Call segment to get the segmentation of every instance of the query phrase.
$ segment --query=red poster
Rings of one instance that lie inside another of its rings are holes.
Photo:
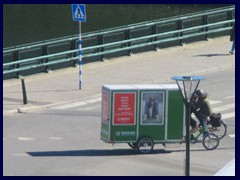
[[[114,124],[134,124],[135,122],[135,103],[136,93],[115,93],[114,96]]]
[[[102,122],[108,124],[109,118],[109,92],[103,89],[102,92]]]

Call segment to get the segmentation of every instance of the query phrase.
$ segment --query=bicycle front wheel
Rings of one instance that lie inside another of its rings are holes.
[[[207,133],[209,134],[205,135],[202,142],[204,147],[208,150],[213,150],[217,148],[219,144],[219,138],[216,134],[212,133]]]

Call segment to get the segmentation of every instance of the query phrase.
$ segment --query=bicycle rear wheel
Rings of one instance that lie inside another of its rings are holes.
[[[212,133],[207,133],[209,134],[205,135],[202,142],[204,147],[208,150],[212,150],[217,148],[219,144],[219,138],[216,134]]]
[[[209,127],[209,131],[216,134],[219,138],[220,139],[224,138],[227,133],[227,125],[225,121],[221,121],[221,126],[219,127],[213,127],[210,125],[212,127]]]

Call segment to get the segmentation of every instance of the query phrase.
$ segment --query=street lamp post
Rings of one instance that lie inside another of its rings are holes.
[[[185,176],[190,176],[190,133],[189,135],[190,127],[190,105],[191,103],[196,90],[200,82],[200,81],[204,79],[204,77],[200,76],[175,76],[171,78],[176,81],[177,84],[185,105],[186,112],[185,113],[186,117],[185,122],[185,127],[186,131],[185,138],[186,146],[185,165]]]

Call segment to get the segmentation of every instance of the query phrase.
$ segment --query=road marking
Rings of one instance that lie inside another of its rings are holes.
[[[49,137],[50,140],[62,140],[64,138],[60,137]]]
[[[235,103],[231,103],[233,104],[229,104],[217,107],[213,108],[213,111],[216,112],[220,112],[225,110],[234,109],[235,109]]]
[[[74,107],[85,105],[87,104],[84,102],[78,102],[76,103],[72,103],[64,105],[54,107],[54,109],[64,109]]]
[[[97,105],[93,106],[84,108],[77,109],[82,111],[87,110],[100,109],[101,109],[101,105]]]
[[[91,103],[100,102],[101,100],[101,98],[94,98],[96,99],[91,99],[84,102],[88,104]]]
[[[55,109],[65,109],[75,107],[81,106],[94,103],[102,101],[100,100],[102,99],[98,97],[98,98],[91,99],[80,102],[77,102],[63,105],[52,107]]]
[[[36,139],[29,137],[28,137],[18,137],[19,140],[24,141],[31,141]]]
[[[222,119],[225,120],[226,119],[235,117],[235,112],[231,112],[231,113],[220,114],[222,115]],[[197,117],[193,114],[191,114],[192,118],[196,118]]]
[[[213,105],[214,104],[218,104],[222,102],[223,101],[216,101],[210,100],[210,104]]]
[[[235,138],[235,134],[230,134],[229,137]]]
[[[4,141],[5,141],[4,137],[3,140]]]
[[[227,96],[229,97],[225,97],[225,99],[235,98],[235,96]]]
[[[232,113],[228,113],[222,114],[222,118],[223,120],[226,119],[230,118],[235,117],[235,112],[230,112]]]
[[[16,153],[12,154],[14,156],[23,157],[30,156],[26,153]]]
[[[97,98],[101,97],[101,94],[97,94],[95,95],[94,95],[90,98]]]

